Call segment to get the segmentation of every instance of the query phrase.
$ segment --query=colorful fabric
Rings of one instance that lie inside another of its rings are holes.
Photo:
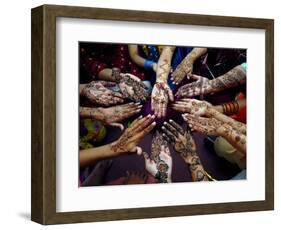
[[[80,122],[80,145],[79,143],[80,149],[85,149],[94,147],[94,143],[102,141],[105,138],[106,134],[106,129],[104,125],[99,121],[98,120],[86,119],[81,119]]]
[[[145,73],[143,69],[132,62],[129,55],[128,46],[126,45],[104,44],[82,44],[80,48],[81,57],[80,62],[82,68],[88,76],[92,79],[97,79],[99,72],[106,68],[111,68],[116,67],[120,69],[122,73],[130,73],[136,76],[142,80],[146,79],[145,78]]]

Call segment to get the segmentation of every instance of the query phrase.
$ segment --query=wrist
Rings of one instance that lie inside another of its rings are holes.
[[[218,113],[219,113],[216,107],[217,106],[211,106],[213,107],[208,107],[206,110],[206,116],[209,117],[213,117]]]
[[[220,113],[223,113],[223,106],[221,105],[215,105],[217,106],[213,106],[213,109]]]
[[[109,144],[108,143],[109,153],[113,156],[118,156],[125,151],[122,152],[118,146],[118,142],[119,138],[118,140],[113,142]]]
[[[162,78],[164,79],[159,78],[161,79],[156,79],[156,80],[155,84],[159,83],[160,84],[167,84],[167,79]]]
[[[188,54],[186,58],[186,60],[193,64],[196,59],[195,55],[191,52],[191,53]]]

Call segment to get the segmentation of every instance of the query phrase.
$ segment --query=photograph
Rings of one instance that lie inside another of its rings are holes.
[[[79,70],[76,77],[79,82],[79,133],[79,176],[78,187],[147,184],[151,186],[164,183],[203,182],[215,183],[219,181],[247,179],[247,142],[246,87],[247,65],[247,49],[242,49],[227,47],[203,47],[150,44],[136,44],[100,43],[89,41],[78,41],[78,52]]]

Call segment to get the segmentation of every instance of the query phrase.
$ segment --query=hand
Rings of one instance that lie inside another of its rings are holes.
[[[189,114],[188,115],[187,113],[182,115],[183,119],[187,122],[188,122],[190,128],[197,131],[205,134],[206,135],[217,136],[221,136],[224,132],[226,128],[226,124],[214,118],[208,118],[200,117]]]
[[[162,126],[163,136],[166,140],[174,146],[174,148],[181,156],[186,162],[190,159],[189,158],[197,155],[195,142],[191,134],[183,129],[181,126],[174,121],[173,120],[169,120],[169,122],[164,122],[164,126]]]
[[[122,94],[116,92],[110,91],[112,90],[105,88],[108,87],[112,87],[116,85],[116,84],[112,82],[100,81],[92,81],[92,82],[86,85],[82,90],[81,95],[84,96],[89,99],[92,103],[107,106],[116,104],[124,102]]]
[[[159,155],[161,151],[161,147],[164,146],[164,147],[168,147],[168,143],[167,142],[163,137],[160,132],[156,131],[154,135],[153,136],[151,144],[151,159],[158,163],[159,159]]]
[[[152,160],[147,153],[144,152],[143,154],[145,161],[145,167],[147,171],[159,181],[159,183],[166,183],[171,182],[172,164],[172,160],[168,146],[166,146],[162,145],[161,148],[158,161]]]
[[[202,101],[194,99],[186,99],[184,98],[180,101],[178,101],[173,104],[172,107],[175,110],[182,113],[188,113],[199,116],[208,116],[210,115],[212,111],[211,109],[213,106],[209,103],[205,101]]]
[[[107,125],[119,127],[122,131],[124,128],[124,126],[120,123],[116,123],[124,120],[140,112],[142,107],[143,106],[138,103],[132,103],[134,102],[126,104],[115,106],[107,108],[98,108],[100,120],[104,122]]]
[[[173,144],[175,149],[180,155],[188,165],[193,179],[193,181],[207,181],[208,179],[206,175],[206,173],[201,163],[199,156],[197,155],[195,142],[192,136],[189,132],[185,131],[184,131],[182,127],[172,120],[169,120],[169,123],[165,122],[163,127],[162,125],[163,135],[163,137],[168,141]]]
[[[153,122],[155,118],[154,114],[153,116],[149,115],[143,118],[142,117],[142,116],[133,121],[133,122],[124,132],[119,139],[110,145],[111,151],[112,149],[114,153],[122,154],[120,153],[135,152],[140,155],[142,153],[142,149],[141,148],[137,146],[140,140],[154,128],[157,122]]]
[[[183,80],[185,76],[189,79],[189,75],[191,75],[193,71],[193,66],[194,62],[192,58],[189,58],[191,57],[187,55],[182,61],[176,68],[174,72],[171,74],[173,82],[173,83],[177,85]]]
[[[148,94],[146,90],[146,87],[140,79],[133,75],[128,73],[124,74],[123,75],[121,72],[120,77],[119,87],[121,91],[125,98],[129,98],[131,100],[136,102],[145,101],[148,96]]]
[[[155,115],[159,118],[163,117],[166,115],[167,107],[169,100],[173,101],[174,99],[173,94],[171,90],[166,82],[156,82],[153,88],[151,98],[151,108]]]
[[[196,81],[182,86],[179,88],[176,94],[177,97],[192,97],[200,95],[204,95],[210,92],[211,90],[211,86],[209,82],[209,79],[204,77],[192,74],[191,76],[190,74],[190,79],[196,80]]]

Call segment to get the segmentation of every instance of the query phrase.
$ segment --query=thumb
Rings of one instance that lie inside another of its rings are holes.
[[[170,101],[174,101],[174,96],[172,91],[168,85],[167,88],[166,88],[168,93],[169,99]]]

